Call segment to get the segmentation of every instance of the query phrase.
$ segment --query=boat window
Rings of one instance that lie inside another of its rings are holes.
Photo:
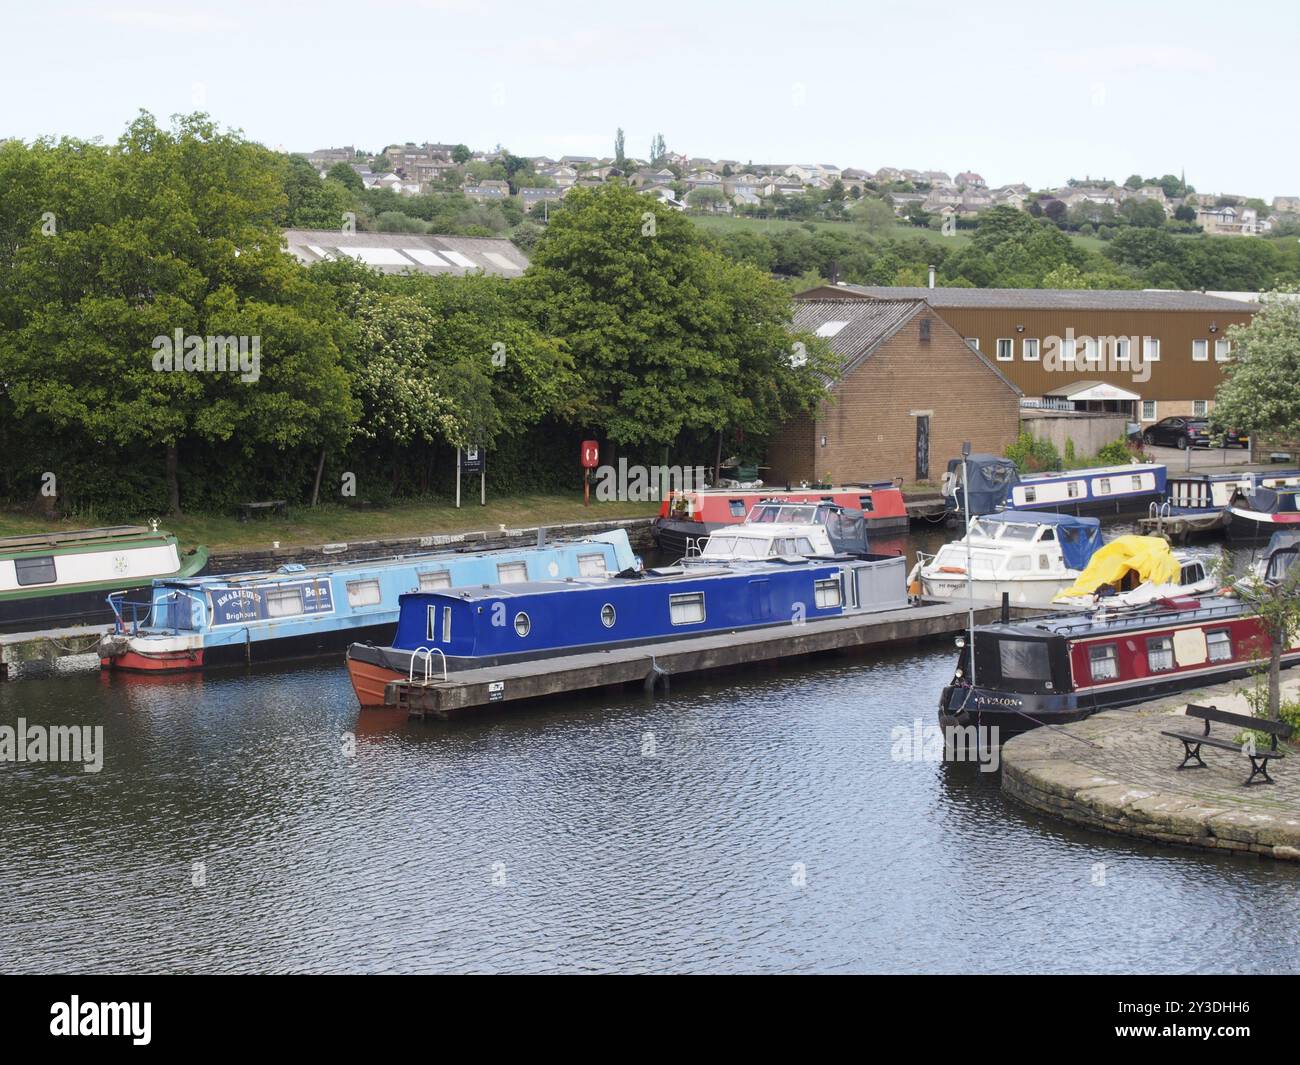
[[[1045,526],[1039,539],[1043,542],[1055,541],[1056,537],[1054,528],[1050,526]]]
[[[578,560],[579,576],[602,576],[607,574],[605,555],[598,553],[579,555]]]
[[[447,643],[451,642],[452,628],[452,608],[447,604],[443,609],[442,642]]]
[[[380,584],[378,579],[370,579],[348,582],[346,586],[349,605],[355,607],[380,604],[381,600]]]
[[[841,587],[838,578],[830,578],[815,581],[815,603],[817,607],[822,608],[839,607],[842,603]]]
[[[1048,570],[1051,568],[1051,564],[1049,556],[1045,554],[1039,554],[1039,570]]]
[[[426,591],[452,587],[450,572],[446,570],[438,570],[418,573],[419,590]]]
[[[431,642],[436,640],[436,628],[437,606],[430,606],[427,608],[426,631],[426,639]]]
[[[1110,480],[1107,476],[1103,478],[1099,478],[1097,482],[1097,494],[1109,494],[1111,490]]]
[[[746,515],[744,499],[731,499],[728,501],[730,516],[743,518]]]
[[[1031,503],[1036,501],[1036,488],[1032,486],[1024,486],[1024,498],[1026,503]]]
[[[1206,639],[1208,651],[1208,662],[1219,662],[1231,660],[1233,656],[1231,636],[1228,630],[1215,630],[1206,632]]]
[[[795,540],[797,553],[805,555],[812,555],[813,549],[810,540],[805,537],[800,537]]]
[[[527,614],[523,612],[518,612],[514,619],[514,628],[518,636],[522,638],[527,637],[531,629],[531,623]]]
[[[1090,670],[1091,678],[1095,681],[1099,681],[1116,679],[1119,675],[1117,655],[1117,649],[1115,644],[1092,645],[1089,649]]]
[[[1016,555],[1009,558],[1006,569],[1010,572],[1028,572],[1032,567],[1031,557],[1027,555]]]
[[[299,615],[303,613],[303,603],[301,590],[297,588],[287,589],[272,588],[267,590],[265,597],[268,618],[281,617]]]
[[[670,616],[672,625],[678,625],[698,623],[705,620],[705,606],[703,593],[678,593],[670,596]]]
[[[1202,581],[1205,577],[1204,565],[1198,561],[1194,561],[1183,565],[1181,569],[1180,584],[1185,585],[1193,584]]]
[[[865,512],[870,512],[874,510],[874,505],[872,496],[869,495],[859,496],[859,501],[860,509]]]
[[[1036,526],[1024,524],[1006,524],[1004,528],[1001,539],[1005,541],[1028,542],[1033,540],[1036,530]]]
[[[1172,670],[1175,666],[1172,637],[1166,636],[1148,638],[1147,643],[1148,667],[1153,672],[1158,672]]]
[[[17,582],[20,587],[54,583],[57,578],[54,556],[14,560]]]
[[[1067,484],[1067,494],[1069,498],[1077,498],[1080,494],[1080,484],[1076,481],[1069,481]]]
[[[601,621],[603,626],[607,628],[612,628],[616,620],[616,611],[613,605],[607,603],[602,606],[601,613]]]
[[[1141,475],[1134,474],[1136,475],[1132,475],[1132,489],[1136,491],[1143,489]]]
[[[1051,677],[1047,643],[1039,641],[1003,639],[999,641],[1001,675],[1005,679],[1047,680]]]
[[[511,562],[509,563],[499,563],[497,567],[498,579],[501,584],[526,582],[527,578],[527,568],[525,562]]]

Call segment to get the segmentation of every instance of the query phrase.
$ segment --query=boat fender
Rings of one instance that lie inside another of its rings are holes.
[[[955,566],[939,566],[940,572],[946,573],[961,574],[967,573],[965,567]]]
[[[670,676],[667,670],[657,664],[652,656],[650,663],[650,669],[643,682],[644,690],[648,693],[652,693],[660,684],[665,691],[669,690]]]

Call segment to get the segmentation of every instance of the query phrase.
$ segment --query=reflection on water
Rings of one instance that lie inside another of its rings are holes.
[[[170,679],[107,677],[91,672],[0,683],[0,723],[102,724],[106,751],[101,774],[56,765],[0,764],[0,918],[8,936],[5,970],[396,971],[439,969],[486,971],[1111,971],[1294,970],[1300,961],[1300,928],[1287,919],[1300,897],[1300,870],[1292,865],[1203,855],[1076,831],[1005,802],[995,773],[891,757],[891,728],[933,723],[938,691],[952,670],[951,644],[944,640],[887,653],[810,658],[795,668],[755,668],[674,686],[666,695],[611,694],[494,712],[459,723],[413,723],[386,713],[359,714],[339,659]]]

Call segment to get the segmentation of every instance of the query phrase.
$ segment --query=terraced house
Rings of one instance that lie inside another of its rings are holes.
[[[935,288],[837,285],[820,286],[802,294],[801,299],[923,300],[1024,393],[1029,402],[1066,409],[1121,412],[1134,421],[1150,424],[1171,415],[1198,416],[1212,411],[1224,364],[1234,356],[1227,329],[1250,322],[1255,304],[1196,292],[1170,291]]]

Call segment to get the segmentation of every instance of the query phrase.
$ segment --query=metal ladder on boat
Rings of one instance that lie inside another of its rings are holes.
[[[426,717],[426,709],[422,704],[418,709],[412,706],[412,696],[424,688],[434,679],[431,675],[432,653],[438,653],[442,662],[443,683],[448,681],[446,655],[438,648],[419,647],[412,654],[408,669],[407,683],[396,682],[392,684],[391,688],[395,697],[395,709],[405,710],[409,716]],[[422,678],[417,682],[415,674],[417,661],[423,662]]]
[[[428,685],[430,678],[432,653],[438,653],[442,662],[443,678],[444,683],[448,680],[447,664],[445,655],[440,648],[431,648],[421,647],[416,649],[411,658],[408,671],[408,683],[414,683],[414,673],[417,660],[423,662],[423,675],[422,682]]]

